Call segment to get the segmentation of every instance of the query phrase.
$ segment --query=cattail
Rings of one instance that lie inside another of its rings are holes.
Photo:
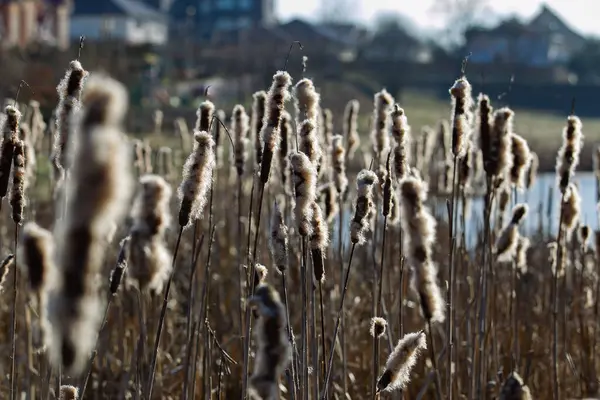
[[[484,168],[488,176],[492,176],[495,169],[495,163],[491,155],[496,153],[497,144],[492,135],[493,119],[493,110],[490,104],[490,100],[488,96],[483,94],[478,95],[478,118],[479,140],[479,148],[481,149],[484,162]]]
[[[195,125],[195,131],[205,131],[209,133],[212,119],[215,112],[215,107],[213,103],[209,100],[205,100],[200,104],[198,109],[196,112],[197,119]]]
[[[354,209],[354,216],[351,222],[350,231],[351,243],[361,245],[366,242],[365,234],[370,230],[370,214],[374,213],[373,192],[374,185],[378,183],[377,175],[371,171],[362,169],[357,176],[357,198]]]
[[[12,219],[15,224],[20,224],[23,219],[23,214],[26,200],[25,199],[26,174],[25,163],[24,141],[18,140],[15,145],[13,159],[13,181],[11,190],[10,203],[12,210]]]
[[[438,149],[439,156],[444,162],[450,158],[452,142],[452,136],[450,130],[449,124],[447,120],[441,120],[438,127],[437,141],[439,146]]]
[[[573,231],[578,224],[581,206],[581,198],[578,189],[574,184],[570,183],[565,190],[561,207],[562,219],[562,223],[561,228],[565,230],[568,237],[570,237]]]
[[[306,155],[319,172],[320,167],[320,163],[322,156],[322,151],[318,139],[315,124],[310,120],[304,120],[300,125],[298,135],[299,133],[299,150]]]
[[[465,148],[465,143],[470,134],[470,128],[469,124],[470,116],[470,112],[472,99],[471,92],[471,86],[465,77],[460,77],[449,90],[452,97],[452,105],[453,109],[452,118],[452,154],[456,157],[460,157],[464,154]]]
[[[159,158],[161,161],[162,172],[164,176],[168,178],[173,176],[173,153],[171,148],[165,146],[159,147]]]
[[[77,388],[73,386],[67,385],[62,385],[60,388],[59,396],[59,400],[78,400],[79,397],[79,393]]]
[[[330,184],[321,192],[323,196],[325,207],[325,215],[327,223],[331,224],[339,211],[338,200],[339,195],[336,188]]]
[[[516,254],[519,236],[518,227],[524,219],[528,211],[528,206],[525,204],[518,204],[513,209],[511,221],[503,230],[497,240],[495,247],[497,259],[501,262],[507,262],[513,260]]]
[[[400,203],[397,192],[396,190],[392,190],[391,197],[391,205],[390,214],[388,218],[388,223],[392,226],[396,226],[399,224],[400,220]]]
[[[315,167],[304,153],[294,152],[290,156],[290,164],[293,184],[295,189],[295,205],[294,209],[295,217],[299,232],[301,236],[310,236],[312,233],[312,204],[316,199],[316,187],[317,175]]]
[[[390,147],[389,134],[389,117],[394,101],[393,97],[384,89],[374,95],[373,126],[371,136],[374,151],[377,157],[379,158],[388,152]]]
[[[578,238],[583,251],[586,252],[588,247],[589,243],[591,228],[587,225],[581,225],[578,230]]]
[[[511,135],[512,153],[512,157],[513,161],[509,176],[512,184],[517,188],[522,189],[526,186],[525,175],[526,172],[531,160],[530,150],[526,140],[514,133]]]
[[[369,331],[371,336],[374,338],[378,338],[382,337],[385,333],[387,325],[387,321],[383,318],[379,317],[373,317],[372,319],[371,317],[370,329]]]
[[[267,267],[262,264],[256,263],[254,267],[254,270],[257,277],[257,285],[262,284],[260,283],[265,283],[268,275],[268,271]]]
[[[14,265],[14,256],[13,254],[9,254],[0,264],[0,293],[3,289],[3,286],[7,278],[10,267]]]
[[[279,154],[279,165],[281,176],[281,182],[284,187],[286,187],[288,181],[289,171],[288,157],[289,153],[289,145],[293,131],[292,124],[291,126],[292,119],[291,115],[286,111],[284,111],[281,116],[280,131],[280,143],[278,152]]]
[[[265,114],[260,136],[264,145],[261,167],[261,183],[266,184],[269,178],[272,159],[278,148],[280,140],[280,127],[282,115],[286,102],[289,97],[288,89],[292,82],[290,75],[284,71],[279,71],[274,75],[272,85],[267,95]]]
[[[402,226],[409,262],[412,267],[412,276],[411,285],[413,289],[419,296],[424,317],[430,322],[444,322],[445,303],[441,295],[441,291],[437,281],[437,267],[433,260],[433,251],[432,247],[435,241],[436,229],[436,223],[429,210],[424,204],[427,197],[427,191],[425,183],[421,180],[416,178],[407,178],[400,182],[400,188],[402,211]]]
[[[30,186],[32,182],[35,177],[36,169],[36,154],[32,137],[32,132],[27,123],[21,123],[20,128],[21,140],[23,141],[24,149],[25,172],[25,177],[24,188],[26,189]]]
[[[66,188],[68,202],[66,216],[56,229],[57,257],[61,275],[52,296],[49,317],[52,326],[53,344],[50,348],[53,361],[61,360],[66,372],[76,376],[85,366],[101,323],[100,299],[94,277],[102,270],[107,243],[106,239],[114,224],[121,224],[132,192],[131,184],[130,155],[120,130],[127,107],[127,92],[121,84],[99,73],[89,79],[82,99],[83,111],[75,133],[73,150],[71,154],[72,174]]]
[[[524,384],[523,380],[516,371],[513,371],[504,383],[502,387],[500,395],[498,400],[531,400],[532,398],[530,391],[527,385]]]
[[[526,273],[528,268],[527,259],[527,252],[530,246],[530,241],[527,237],[519,236],[517,243],[515,254],[516,254],[515,259],[515,265],[522,275]]]
[[[535,182],[537,176],[539,165],[539,159],[536,153],[531,151],[530,156],[530,161],[527,174],[526,177],[526,187],[529,191],[532,188]]]
[[[434,151],[436,142],[436,137],[435,133],[430,126],[424,126],[421,131],[421,136],[417,146],[418,157],[416,160],[416,167],[420,170],[423,175],[423,177],[426,181],[428,179],[430,166]]]
[[[558,277],[563,277],[565,273],[564,260],[559,267],[558,262],[558,244],[555,240],[547,244],[548,254],[548,263],[550,264],[552,273],[555,276],[558,270]]]
[[[297,128],[305,120],[311,120],[316,126],[318,122],[319,110],[320,96],[317,92],[311,79],[305,78],[297,82],[294,89],[294,93],[296,100],[295,104],[296,112],[296,122]]]
[[[155,175],[146,175],[140,178],[140,187],[132,208],[131,217],[133,223],[130,233],[129,245],[127,251],[130,277],[137,282],[139,288],[143,291],[147,289],[157,292],[161,291],[164,284],[169,277],[171,271],[170,254],[166,248],[164,234],[170,223],[171,218],[169,207],[172,191],[169,185],[162,177]]]
[[[19,121],[22,115],[15,107],[8,105],[5,110],[6,118],[3,128],[3,139],[0,151],[0,200],[5,197],[8,191],[8,187],[16,144],[18,143]]]
[[[350,160],[352,160],[356,151],[360,146],[360,137],[358,133],[358,115],[360,108],[360,103],[356,100],[352,100],[347,103],[345,110],[344,117],[344,135],[347,141],[347,155]]]
[[[29,106],[31,111],[31,118],[29,124],[31,130],[31,134],[30,143],[37,149],[40,143],[46,129],[46,124],[44,120],[43,116],[40,110],[40,103],[34,100],[30,100]]]
[[[41,293],[44,289],[45,284],[48,282],[49,275],[54,268],[54,241],[51,233],[33,222],[30,222],[24,225],[22,236],[20,240],[20,259],[22,262],[19,266],[25,268],[29,283],[30,290],[35,293]]]
[[[332,154],[331,156],[333,173],[333,180],[337,191],[340,196],[346,193],[348,185],[348,180],[346,174],[346,167],[345,150],[343,144],[343,137],[340,135],[334,135],[332,138]]]
[[[462,156],[459,158],[458,165],[458,182],[459,186],[463,188],[467,188],[470,184],[473,174],[473,147],[471,142],[467,140],[463,147],[464,147]],[[451,182],[452,178],[449,179]]]
[[[263,151],[262,146],[261,134],[265,112],[267,97],[267,93],[264,91],[259,91],[253,94],[253,99],[251,120],[252,138],[254,140],[255,148],[255,162],[257,166],[260,166],[262,161],[262,155]]]
[[[269,247],[273,262],[280,273],[287,271],[289,247],[288,240],[288,229],[285,223],[281,208],[278,201],[275,201],[273,207],[273,211],[271,219],[271,229],[269,239]]]
[[[207,201],[207,196],[212,184],[212,175],[215,164],[215,144],[211,135],[205,131],[201,131],[194,134],[194,148],[192,152],[188,157],[183,168],[183,178],[178,190],[178,197],[181,203],[179,214],[179,225],[182,227],[189,227],[192,221],[202,218],[202,214]]]
[[[391,209],[392,205],[392,194],[393,190],[391,173],[390,162],[391,155],[389,154],[386,162],[385,171],[385,177],[382,182],[383,182],[382,189],[383,194],[382,215],[387,218],[390,214]]]
[[[162,133],[162,128],[164,117],[164,113],[159,109],[158,109],[154,111],[153,116],[154,129],[154,133],[158,135]]]
[[[130,237],[128,236],[121,241],[120,246],[120,250],[117,259],[115,267],[111,273],[110,280],[109,288],[111,295],[115,295],[117,292],[123,277],[127,268],[127,261],[128,257],[127,250],[130,241]]]
[[[332,141],[334,127],[333,124],[333,114],[331,110],[327,108],[322,110],[322,129],[323,135],[322,139],[327,147],[331,145]]]
[[[501,181],[506,173],[508,173],[512,165],[512,145],[511,141],[512,137],[512,121],[514,113],[508,108],[504,107],[495,111],[493,115],[493,126],[491,130],[490,147],[487,160],[484,153],[484,165],[489,176]]]
[[[133,164],[134,168],[141,177],[145,172],[145,166],[144,151],[143,149],[144,145],[142,141],[138,139],[135,139],[131,142],[132,146]]]
[[[142,168],[143,174],[148,174],[152,173],[153,169],[152,158],[152,149],[150,144],[147,140],[143,140],[142,143],[141,151],[142,157]]]
[[[253,398],[262,399],[274,399],[279,397],[279,378],[289,363],[291,356],[291,349],[286,330],[287,322],[285,309],[276,290],[266,283],[262,283],[256,288],[254,296],[250,299],[250,303],[258,309],[258,318],[255,333],[255,339],[258,344],[253,373],[250,379],[250,393]]]
[[[314,201],[311,206],[312,210],[312,218],[311,229],[312,233],[309,238],[309,245],[313,262],[313,266],[314,282],[321,282],[325,279],[324,272],[324,264],[323,259],[329,243],[329,228],[324,220],[322,211],[319,205]]]
[[[88,75],[88,72],[84,70],[79,61],[74,60],[70,62],[69,66],[64,77],[56,88],[60,99],[57,109],[56,130],[53,147],[53,163],[58,170],[68,169],[69,155],[68,157],[69,147],[73,140],[70,136],[72,132],[71,127],[71,115],[80,109],[80,99],[85,79]]]
[[[422,331],[413,333],[409,333],[399,340],[393,351],[387,359],[384,372],[377,382],[377,387],[378,391],[382,391],[391,392],[398,389],[403,390],[410,381],[410,375],[422,351],[426,350],[427,346],[425,333]]]
[[[249,141],[247,137],[249,129],[249,118],[242,105],[236,105],[233,110],[231,122],[231,130],[232,130],[235,142],[234,158],[234,162],[238,176],[241,177],[244,173],[245,168],[248,158],[248,143]]]
[[[392,113],[392,134],[394,137],[396,144],[394,148],[394,167],[397,180],[400,179],[407,175],[410,161],[408,149],[408,143],[410,140],[410,127],[408,124],[406,116],[403,109],[396,104]]]
[[[579,162],[580,153],[583,143],[582,125],[580,119],[572,114],[567,120],[567,126],[563,131],[563,143],[558,152],[556,167],[558,185],[563,195],[569,185],[570,179],[574,176],[575,170]]]

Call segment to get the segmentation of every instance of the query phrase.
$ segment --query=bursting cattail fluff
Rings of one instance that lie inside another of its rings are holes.
[[[73,386],[69,385],[62,385],[60,388],[59,396],[59,400],[78,400],[79,396],[79,392],[77,388]]]
[[[259,167],[262,161],[263,147],[261,136],[261,132],[263,128],[267,98],[267,93],[264,91],[259,91],[253,94],[253,99],[251,119],[252,140],[254,141],[255,149],[255,164]]]
[[[207,196],[212,184],[212,176],[215,165],[215,144],[211,135],[205,131],[201,131],[194,134],[194,148],[192,152],[188,157],[183,167],[182,181],[178,189],[178,197],[181,203],[179,214],[179,225],[182,227],[189,227],[191,222],[201,218],[205,206],[207,201]]]
[[[335,217],[339,213],[338,198],[339,194],[338,194],[337,190],[333,185],[329,184],[321,192],[325,206],[325,216],[328,224],[332,223]]]
[[[514,207],[511,220],[508,226],[505,227],[496,241],[495,251],[498,261],[503,262],[511,261],[515,258],[519,237],[518,228],[526,216],[528,211],[528,206],[525,204],[519,204]]]
[[[281,116],[280,133],[280,143],[278,151],[279,157],[279,165],[282,185],[286,188],[287,186],[289,174],[289,165],[288,160],[290,141],[293,134],[292,122],[292,118],[290,114],[286,111],[284,111]]]
[[[425,333],[422,331],[413,333],[409,333],[399,340],[393,351],[389,356],[387,360],[384,372],[378,380],[377,385],[377,390],[382,391],[391,392],[398,389],[404,389],[410,381],[410,374],[417,362],[418,358],[422,351],[426,350],[427,346]]]
[[[574,184],[570,183],[565,190],[561,204],[562,224],[561,228],[565,230],[569,238],[578,224],[581,208],[581,198],[578,189]]]
[[[318,124],[319,110],[320,96],[316,90],[312,80],[305,78],[299,81],[295,86],[294,93],[296,100],[295,104],[296,112],[296,124],[298,128],[304,120],[312,121],[315,126]]]
[[[19,267],[25,268],[30,290],[35,293],[42,293],[45,289],[49,276],[54,269],[54,241],[51,233],[33,222],[30,222],[24,225],[22,235],[20,239],[20,251],[19,258],[22,262]]]
[[[505,174],[509,172],[512,165],[512,144],[511,140],[512,126],[512,120],[514,115],[513,111],[505,107],[495,111],[493,115],[493,125],[490,132],[489,145],[486,159],[486,152],[484,149],[484,165],[488,175],[498,180],[502,180]]]
[[[371,320],[369,332],[372,337],[375,338],[379,338],[385,334],[386,329],[387,325],[387,321],[383,318],[377,317],[373,317]]]
[[[531,400],[532,398],[530,390],[518,373],[513,371],[508,377],[504,383],[501,389],[499,400]]]
[[[301,236],[310,236],[312,232],[312,204],[316,199],[316,191],[317,173],[315,167],[304,153],[295,152],[290,155],[290,165],[295,197],[295,202],[294,213],[299,232]]]
[[[408,148],[408,144],[410,141],[410,127],[408,124],[406,116],[403,109],[396,104],[392,113],[392,134],[396,143],[394,149],[394,168],[397,179],[401,179],[408,174],[410,160]]]
[[[477,117],[478,125],[479,147],[482,152],[482,156],[484,163],[484,169],[488,176],[492,176],[495,169],[495,164],[492,159],[492,154],[496,152],[497,143],[493,139],[492,135],[493,117],[493,110],[488,96],[481,93],[478,97]]]
[[[261,167],[261,180],[263,184],[267,184],[269,177],[273,155],[277,152],[280,140],[280,127],[282,115],[286,102],[289,97],[288,90],[292,82],[290,75],[284,71],[279,71],[274,75],[272,85],[267,95],[265,115],[262,128],[260,134],[260,138],[264,144]]]
[[[269,241],[269,247],[273,262],[280,273],[284,273],[287,268],[289,247],[288,240],[288,229],[285,223],[281,208],[278,201],[275,201],[273,207],[273,211],[271,219],[271,223]]]
[[[383,90],[375,94],[374,99],[373,124],[372,133],[371,133],[374,152],[380,158],[389,151],[390,146],[389,133],[389,117],[394,101],[393,97],[384,89]]]
[[[12,219],[15,224],[20,224],[23,219],[23,214],[25,206],[25,191],[26,183],[25,154],[24,143],[22,140],[18,140],[15,145],[13,159],[13,177],[10,200],[10,204],[12,209]]]
[[[459,157],[463,155],[465,150],[465,143],[470,135],[470,112],[472,99],[471,92],[471,86],[465,77],[457,79],[449,91],[452,97],[453,114],[452,112],[452,153],[455,157]]]
[[[402,213],[402,229],[409,262],[412,267],[412,273],[411,286],[420,299],[422,309],[424,316],[428,321],[442,323],[445,318],[445,303],[441,295],[441,291],[437,281],[437,267],[433,260],[433,251],[432,247],[435,242],[436,228],[436,223],[429,210],[424,204],[427,197],[427,189],[425,184],[421,179],[411,177],[401,181],[400,186]]]
[[[18,142],[19,122],[21,114],[14,106],[7,106],[5,110],[6,116],[3,127],[3,139],[0,151],[0,199],[5,197],[8,191],[9,180],[10,178],[15,148]]]
[[[332,174],[335,187],[339,195],[345,194],[348,186],[348,180],[346,174],[346,163],[345,150],[343,144],[343,137],[340,135],[334,135],[332,138],[332,153],[331,157],[332,163]]]
[[[299,133],[299,150],[306,155],[318,171],[320,168],[320,163],[322,156],[322,152],[320,144],[318,140],[316,127],[312,120],[304,120],[300,125],[298,135]]]
[[[213,103],[209,100],[205,100],[200,104],[198,109],[196,112],[197,119],[195,125],[195,131],[205,131],[210,132],[211,123],[213,116],[215,112],[215,107]]]
[[[312,210],[312,232],[309,238],[309,245],[313,262],[313,277],[315,282],[321,282],[325,279],[324,270],[324,263],[323,259],[329,243],[329,229],[323,217],[322,211],[319,205],[314,201],[311,206]]]
[[[564,194],[568,186],[571,179],[574,175],[576,167],[579,163],[580,152],[582,147],[583,142],[582,125],[580,119],[577,117],[572,115],[567,118],[567,125],[563,132],[563,143],[558,153],[556,167],[558,185],[561,191]]]
[[[374,172],[367,170],[361,170],[357,177],[357,197],[354,209],[354,215],[350,227],[350,233],[351,243],[361,245],[367,241],[365,235],[370,229],[370,220],[369,216],[374,213],[373,192],[374,187],[378,182],[377,176]]]
[[[255,339],[258,345],[253,372],[250,378],[250,393],[252,398],[265,400],[278,398],[279,390],[279,378],[289,363],[291,356],[291,349],[286,330],[287,322],[285,309],[276,290],[266,283],[262,283],[256,288],[254,296],[250,299],[250,303],[258,309],[258,319],[255,334]]]
[[[249,141],[247,137],[249,129],[249,118],[243,106],[241,105],[236,105],[233,110],[231,121],[231,130],[233,134],[235,145],[234,155],[233,155],[236,171],[239,177],[243,176],[245,170],[245,166],[249,157],[248,154],[248,145]]]
[[[346,106],[344,116],[344,133],[347,143],[347,153],[348,159],[352,160],[356,151],[360,146],[360,137],[358,133],[358,115],[360,108],[360,103],[356,100],[350,100]]]
[[[333,112],[327,108],[322,110],[322,139],[326,147],[331,146],[331,142],[334,128],[333,123]]]
[[[127,107],[127,92],[121,84],[99,73],[89,79],[82,100],[82,111],[75,135],[71,156],[72,174],[66,188],[68,213],[56,229],[57,254],[56,258],[60,271],[59,280],[49,300],[49,320],[52,326],[53,343],[50,347],[52,360],[61,362],[67,373],[74,375],[79,374],[85,366],[95,343],[96,336],[101,323],[102,313],[99,309],[101,302],[94,277],[102,270],[107,243],[106,239],[115,225],[119,225],[124,218],[132,191],[132,180],[130,168],[130,155],[121,132],[121,127]]]
[[[79,61],[71,61],[64,77],[56,88],[60,99],[57,109],[56,130],[53,147],[53,163],[58,170],[69,169],[68,161],[70,156],[68,155],[69,147],[73,140],[71,136],[71,116],[80,109],[80,99],[84,83],[88,73],[82,66]]]
[[[140,187],[132,208],[131,217],[133,224],[130,231],[128,247],[126,251],[128,256],[129,276],[137,283],[139,288],[143,291],[147,289],[160,292],[171,271],[170,255],[166,247],[164,235],[171,221],[169,206],[172,193],[171,187],[162,177],[155,175],[146,175],[140,178]]]
[[[460,187],[465,188],[469,187],[473,174],[473,147],[471,142],[467,141],[464,145],[464,150],[462,155],[458,161],[458,183]],[[449,179],[451,182],[452,178]],[[448,181],[448,179],[445,180]]]
[[[525,175],[528,167],[531,161],[531,157],[529,147],[526,140],[514,133],[511,135],[512,151],[512,157],[513,161],[509,176],[512,184],[519,189],[523,189],[526,185]]]

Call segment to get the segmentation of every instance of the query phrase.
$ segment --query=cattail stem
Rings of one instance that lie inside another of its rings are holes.
[[[239,331],[240,337],[243,337],[244,323],[242,300],[245,296],[243,286],[246,281],[244,276],[242,264],[242,219],[241,221],[242,213],[242,181],[241,176],[238,175],[238,186],[237,190],[238,204],[237,227],[237,257],[238,279],[238,300],[239,322]],[[243,339],[242,341],[242,347],[243,345]]]
[[[292,348],[295,348],[293,335],[291,326],[289,310],[288,298],[287,281],[287,277],[285,269],[282,274],[282,283],[284,298],[284,303],[286,311],[288,339],[292,345]],[[297,395],[296,378],[296,370],[295,366],[296,364],[293,359],[289,368],[291,369],[291,384],[289,390],[290,390],[291,398],[295,399]],[[293,351],[293,355],[295,359],[295,351]]]
[[[378,289],[377,298],[374,299],[375,303],[373,318],[380,314],[379,308],[380,309],[382,301],[383,283],[383,270],[386,245],[387,223],[388,218],[386,214],[384,218],[382,241],[381,254],[380,260],[379,273],[376,279],[378,279]],[[377,390],[377,382],[379,366],[379,337],[373,337],[373,370],[372,389],[373,397],[375,398]]]
[[[379,367],[380,360],[379,359],[379,342],[380,338],[376,335],[372,337],[373,343],[373,369],[372,373],[373,377],[371,392],[374,400],[378,398],[379,393],[377,388],[377,384]]]
[[[560,212],[558,229],[557,242],[556,267],[553,276],[553,313],[553,331],[552,354],[552,367],[553,381],[552,386],[553,400],[560,400],[560,385],[558,373],[558,338],[559,334],[558,327],[559,288],[558,281],[559,269],[562,268],[563,247],[562,245],[564,233],[563,224],[564,212],[563,214],[564,208],[563,204],[565,199],[565,192],[562,192],[560,203]]]
[[[323,295],[322,283],[323,282],[319,281],[319,294],[321,327],[321,356],[323,357],[321,360],[321,370],[323,382],[325,379],[325,375],[326,373],[324,355],[325,357],[326,352],[325,333],[326,335],[325,324],[324,310]]]
[[[345,193],[341,193],[338,197],[339,205],[338,238],[338,256],[340,264],[340,290],[343,284],[344,274],[343,251],[343,235],[344,197]],[[347,353],[345,331],[345,316],[342,312],[341,318],[341,322],[342,331],[341,329],[340,339],[342,352],[343,375],[342,379],[344,395],[347,393],[347,375],[346,371],[347,361]],[[328,398],[328,388],[326,384],[323,390],[326,397]],[[332,343],[332,351],[335,347],[336,338],[334,336]],[[323,380],[327,382],[327,377]],[[329,369],[329,366],[326,371]]]
[[[436,392],[436,396],[437,400],[442,400],[443,398],[441,388],[441,379],[438,367],[437,356],[432,327],[431,321],[429,318],[428,323],[428,333],[430,345],[429,347],[430,351],[430,355],[435,375],[435,380],[434,380]]]
[[[518,324],[518,314],[517,310],[519,310],[518,297],[517,277],[516,264],[514,259],[512,263],[511,276],[510,307],[512,319],[512,334],[513,338],[512,359],[511,371],[515,371],[518,370],[519,359],[518,350],[519,345]]]
[[[15,223],[14,242],[14,253],[13,276],[12,310],[11,317],[11,370],[10,374],[11,400],[16,400],[17,392],[17,375],[15,357],[16,359],[16,340],[17,322],[16,313],[18,289],[18,274],[17,261],[18,253],[17,249],[18,245],[19,225]]]
[[[448,281],[449,289],[447,295],[447,326],[446,335],[448,342],[448,347],[446,351],[447,360],[447,392],[448,400],[452,400],[453,375],[452,370],[454,340],[454,329],[453,325],[454,321],[453,315],[454,309],[455,279],[455,267],[454,263],[456,242],[455,224],[457,211],[458,190],[457,174],[459,157],[455,154],[454,159],[454,164],[452,178],[452,198],[450,206],[449,225],[449,240],[451,244],[449,266],[449,277]],[[464,206],[463,208],[463,219],[464,217]]]
[[[184,227],[181,225],[178,235],[172,259],[172,269],[169,278],[165,287],[164,297],[155,338],[154,347],[153,351],[148,385],[147,398],[151,400],[153,390],[157,359],[161,336],[167,309],[170,289],[174,274],[177,256],[180,245]]]
[[[316,288],[313,282],[313,279],[307,279],[307,288],[310,292],[310,309],[311,315],[310,336],[312,360],[313,378],[313,393],[312,398],[317,399],[319,395],[319,360],[318,343],[316,333],[317,320],[316,319]],[[311,277],[315,276],[314,271],[314,263],[313,261],[311,272],[306,276]],[[308,266],[308,255],[305,255],[306,266]],[[308,254],[308,245],[305,250]]]
[[[356,243],[353,243],[351,249],[350,256],[347,269],[345,275],[339,310],[338,311],[334,333],[332,339],[332,347],[328,359],[328,365],[327,372],[325,380],[323,387],[323,392],[322,399],[325,400],[327,394],[329,382],[331,375],[333,365],[333,361],[335,346],[340,325],[341,317],[344,311],[344,305],[345,297],[347,292],[349,279],[352,265],[352,261],[356,245]]]
[[[302,324],[301,332],[302,342],[301,363],[302,377],[302,396],[303,400],[309,400],[309,388],[308,381],[309,383],[308,370],[308,320],[307,322],[308,315],[307,311],[308,307],[307,284],[307,277],[305,251],[305,241],[303,236],[300,240],[301,242],[301,282],[302,312],[301,316]]]

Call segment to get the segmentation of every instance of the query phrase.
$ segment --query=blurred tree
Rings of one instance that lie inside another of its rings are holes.
[[[463,44],[465,31],[471,27],[484,23],[488,24],[490,20],[494,19],[493,12],[489,5],[491,0],[434,0],[431,10],[431,13],[442,18],[444,28],[443,45],[450,47],[458,47]]]
[[[321,0],[318,15],[320,21],[324,23],[352,23],[356,20],[360,12],[360,2],[357,0]]]

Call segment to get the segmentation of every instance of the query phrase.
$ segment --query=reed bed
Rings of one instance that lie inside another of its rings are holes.
[[[159,109],[153,116],[155,129],[151,140],[123,133],[122,123],[126,109],[126,87],[106,76],[86,69],[84,59],[71,62],[58,89],[55,127],[40,114],[38,105],[9,102],[2,120],[3,141],[0,147],[0,195],[10,207],[1,208],[0,263],[0,333],[4,349],[0,373],[1,398],[50,399],[429,399],[547,399],[599,397],[600,325],[600,236],[582,218],[582,194],[576,178],[585,129],[576,115],[565,116],[560,149],[556,149],[556,186],[561,197],[538,204],[527,203],[537,178],[538,157],[512,126],[519,114],[470,88],[467,75],[449,83],[448,118],[436,127],[410,127],[410,116],[385,89],[373,95],[373,105],[350,100],[343,116],[322,108],[318,82],[275,70],[271,87],[252,95],[252,102],[225,111],[208,99],[200,105],[195,122],[178,119],[171,133]],[[372,126],[361,133],[356,120],[363,114],[372,116]],[[158,139],[171,135],[175,145],[167,147]],[[595,159],[596,179],[600,188],[600,160]],[[542,223],[535,227],[527,220],[536,214]],[[474,204],[482,204],[482,213],[473,213]]]

